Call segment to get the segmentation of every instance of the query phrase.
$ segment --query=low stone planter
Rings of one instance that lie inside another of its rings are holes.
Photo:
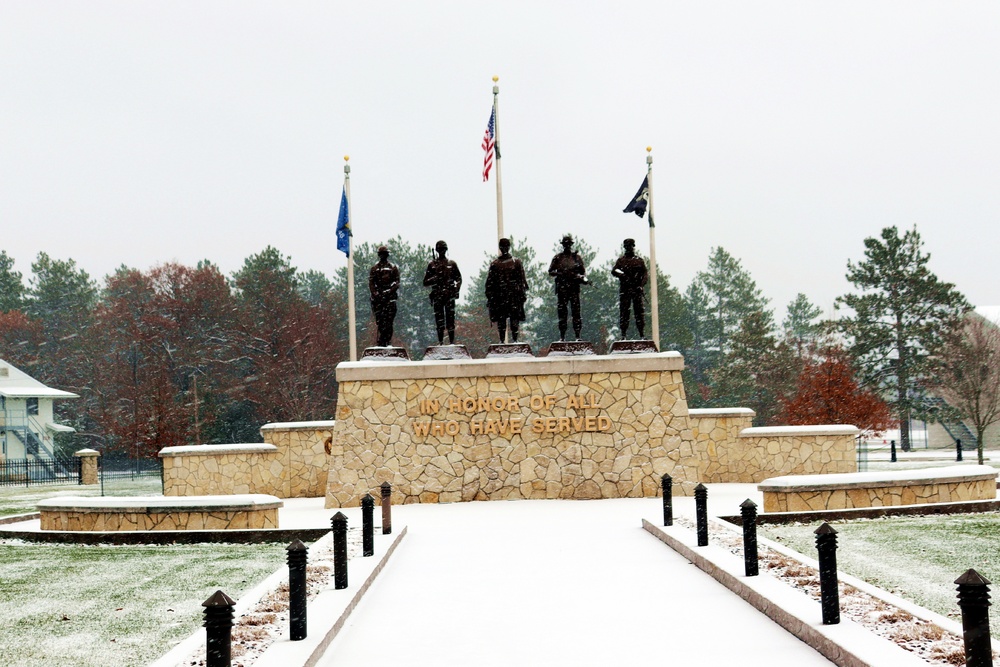
[[[764,512],[787,512],[909,505],[995,499],[997,495],[996,479],[999,472],[994,467],[977,466],[956,466],[911,470],[840,474],[794,475],[766,479],[757,488],[764,494]]]
[[[42,500],[36,505],[39,511],[42,530],[65,531],[129,531],[196,530],[278,529],[278,510],[284,503],[274,496],[259,494],[248,495],[167,497],[161,496],[110,497],[88,497],[66,496]]]

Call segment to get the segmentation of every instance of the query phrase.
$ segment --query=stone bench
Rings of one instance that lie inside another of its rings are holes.
[[[975,465],[878,472],[782,476],[765,480],[756,487],[763,493],[765,512],[792,512],[939,503],[979,500],[994,500],[997,496],[997,468]]]
[[[129,531],[198,530],[278,529],[278,510],[284,503],[274,496],[259,494],[245,495],[167,497],[163,496],[99,497],[64,496],[43,500],[38,503],[42,530],[65,531]]]

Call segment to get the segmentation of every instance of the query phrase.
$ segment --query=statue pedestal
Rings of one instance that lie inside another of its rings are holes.
[[[548,357],[573,356],[586,356],[595,355],[594,345],[588,341],[554,341],[550,344]]]
[[[410,361],[406,348],[390,346],[384,347],[372,346],[364,349],[361,356],[360,360],[377,361]]]
[[[534,358],[530,345],[526,343],[511,343],[507,344],[491,344],[488,349],[486,359],[501,358],[508,358],[529,357]]]
[[[471,359],[471,355],[465,345],[439,345],[427,347],[424,356],[424,360],[442,360]]]
[[[650,353],[657,353],[656,344],[651,340],[644,339],[640,340],[623,340],[615,341],[612,345],[609,354],[627,354]]]

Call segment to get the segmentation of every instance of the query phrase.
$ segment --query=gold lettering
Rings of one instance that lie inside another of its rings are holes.
[[[497,420],[497,426],[498,434],[502,435],[506,434],[509,427],[509,420]]]
[[[589,432],[597,431],[597,418],[592,416],[585,417],[585,430]]]
[[[557,432],[557,418],[551,417],[545,419],[545,433],[553,433]]]
[[[580,407],[577,396],[571,394],[568,396],[566,406],[567,409],[576,409]]]
[[[583,407],[596,409],[600,407],[599,406],[597,400],[597,394],[590,394],[586,396],[588,397],[590,402],[589,405],[581,406]]]
[[[544,401],[543,397],[535,395],[531,395],[530,398],[530,406],[532,410],[539,410],[543,409],[544,405]]]
[[[471,420],[469,424],[470,431],[470,435],[476,435],[483,434],[484,424],[483,420]]]
[[[413,427],[415,435],[422,436],[427,436],[429,431],[430,426],[430,422],[412,422]]]
[[[436,399],[420,400],[419,408],[421,414],[436,414],[440,409],[440,400]]]
[[[604,415],[597,417],[598,423],[598,429],[601,431],[606,431],[611,429],[612,423],[610,418]]]
[[[464,399],[462,403],[463,411],[467,413],[476,412],[477,406],[477,401],[475,397],[470,397]]]
[[[516,411],[518,408],[518,398],[513,396],[507,398],[507,411]]]
[[[431,434],[437,436],[444,435],[444,426],[440,421],[436,421],[431,423]]]
[[[566,417],[559,417],[558,420],[558,432],[570,432],[570,418]]]
[[[491,419],[486,421],[485,430],[483,431],[487,434],[497,434],[497,427],[496,420]]]
[[[546,408],[551,410],[555,406],[556,396],[554,395],[546,395],[544,398]]]
[[[521,434],[524,424],[522,419],[518,418],[510,419],[510,424],[511,434],[516,435]]]
[[[458,435],[459,431],[459,423],[454,420],[450,420],[445,423],[445,431],[448,435],[453,436]]]
[[[545,419],[533,419],[532,422],[532,432],[537,433],[543,433],[545,429]]]
[[[585,418],[581,417],[572,418],[573,430],[577,432],[585,430],[584,429]]]
[[[448,403],[449,407],[449,411],[454,412],[458,412],[462,410],[461,401],[458,399],[450,398]]]

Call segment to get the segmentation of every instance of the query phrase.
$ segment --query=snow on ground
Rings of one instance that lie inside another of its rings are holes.
[[[329,666],[381,664],[430,665],[599,665],[644,663],[763,666],[832,664],[639,527],[643,516],[656,516],[661,506],[659,498],[583,501],[511,501],[394,507],[393,521],[409,525],[409,534],[319,664]],[[753,485],[730,485],[709,501],[712,513],[733,513],[748,495],[761,500]],[[694,512],[691,498],[676,498],[678,512]]]

